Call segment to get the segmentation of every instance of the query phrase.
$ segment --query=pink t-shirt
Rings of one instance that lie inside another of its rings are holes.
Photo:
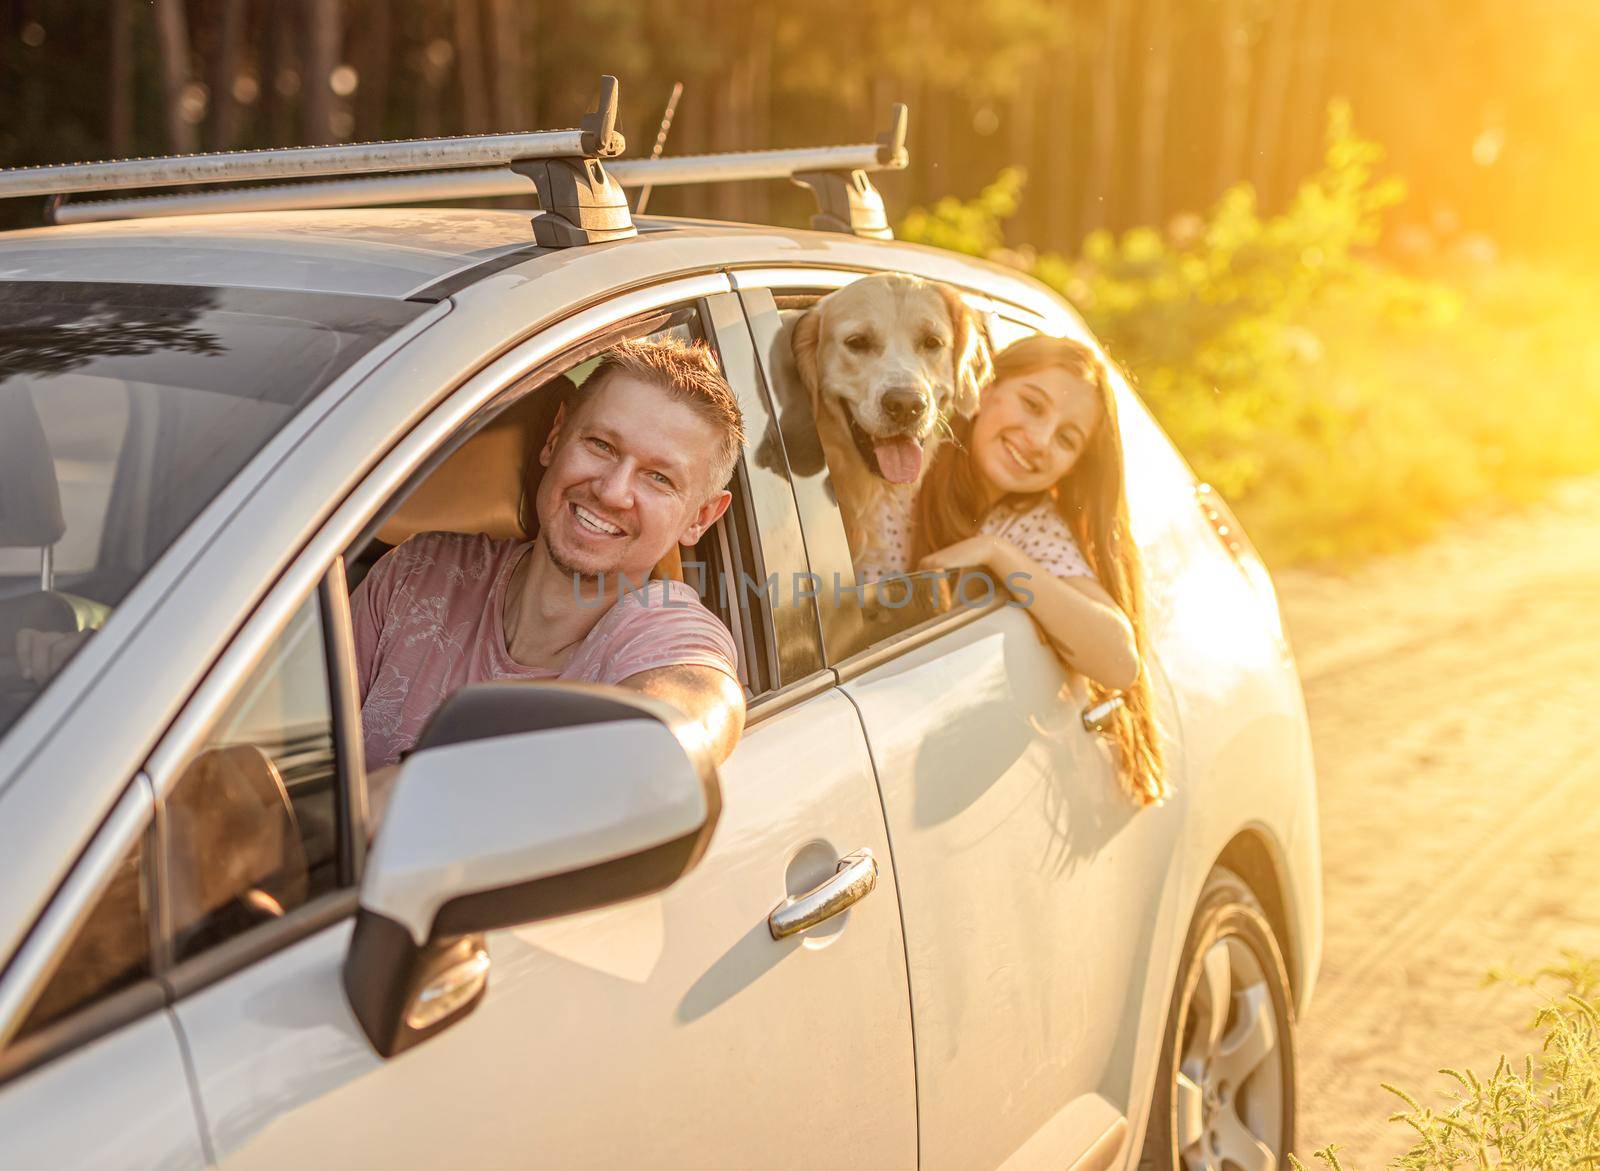
[[[425,722],[450,695],[465,684],[506,679],[548,679],[616,683],[644,671],[671,665],[704,665],[722,670],[737,680],[736,652],[729,630],[701,604],[693,588],[677,581],[652,581],[642,590],[626,593],[603,615],[560,671],[521,665],[508,655],[501,614],[507,582],[527,543],[494,540],[482,534],[432,532],[415,535],[384,555],[353,593],[351,601],[367,768],[391,764],[415,742]]]

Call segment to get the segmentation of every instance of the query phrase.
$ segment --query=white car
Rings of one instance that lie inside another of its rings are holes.
[[[1055,1168],[1282,1166],[1295,1132],[1294,1018],[1307,1007],[1319,961],[1322,912],[1315,785],[1302,697],[1268,577],[1219,499],[1196,480],[1129,388],[1118,386],[1132,523],[1147,572],[1151,662],[1175,797],[1140,810],[1123,793],[1084,692],[1014,605],[904,605],[816,584],[854,576],[827,470],[797,473],[817,437],[787,361],[786,320],[827,291],[884,270],[948,282],[984,315],[997,346],[1033,332],[1088,338],[1070,307],[1019,273],[952,254],[847,233],[644,219],[620,238],[534,240],[527,211],[357,208],[150,217],[0,234],[0,1166],[20,1168],[688,1167]],[[561,380],[617,339],[671,332],[710,341],[742,403],[749,439],[728,513],[684,562],[735,637],[750,708],[742,743],[718,770],[683,748],[671,713],[620,689],[502,684],[459,692],[405,763],[375,844],[366,800],[348,590],[382,550],[417,530],[523,533],[522,474]]]

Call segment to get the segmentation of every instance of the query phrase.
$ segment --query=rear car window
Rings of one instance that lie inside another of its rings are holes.
[[[6,731],[70,654],[89,637],[192,520],[295,413],[363,354],[427,309],[427,305],[361,296],[129,283],[0,281],[0,735]]]

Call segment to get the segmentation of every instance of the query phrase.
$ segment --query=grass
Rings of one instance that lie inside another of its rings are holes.
[[[1533,1029],[1543,1038],[1539,1053],[1514,1062],[1502,1056],[1493,1072],[1482,1077],[1470,1070],[1440,1069],[1455,1084],[1452,1092],[1430,1105],[1400,1087],[1384,1085],[1403,1106],[1389,1120],[1412,1129],[1418,1137],[1410,1150],[1389,1165],[1402,1171],[1444,1171],[1456,1168],[1501,1168],[1507,1171],[1553,1171],[1600,1166],[1600,1010],[1596,1007],[1600,985],[1600,961],[1571,955],[1560,965],[1516,982],[1557,987],[1534,1018]],[[1338,1146],[1329,1144],[1314,1155],[1330,1171],[1357,1171],[1340,1159]],[[1292,1154],[1289,1160],[1295,1171],[1306,1169]]]
[[[1009,168],[972,201],[947,200],[910,212],[897,230],[900,237],[1006,262],[1031,272],[1074,302],[1198,473],[1226,495],[1270,563],[1343,562],[1416,544],[1448,520],[1476,511],[1506,509],[1535,499],[1557,479],[1600,469],[1600,274],[1571,271],[1554,262],[1484,260],[1483,241],[1445,251],[1430,271],[1401,271],[1383,258],[1384,217],[1404,199],[1404,182],[1381,173],[1382,147],[1357,135],[1348,105],[1331,104],[1324,162],[1281,211],[1264,216],[1248,183],[1236,185],[1209,210],[1122,233],[1093,232],[1073,257],[1006,246],[1005,228],[1025,187],[1025,174]]]
[[[1436,285],[1428,309],[1376,311],[1371,296],[1331,294],[1307,310],[1302,323],[1313,343],[1299,370],[1302,394],[1251,439],[1260,467],[1233,504],[1270,563],[1342,562],[1415,544],[1463,513],[1517,506],[1539,497],[1555,479],[1600,471],[1600,281],[1529,264],[1507,264]],[[1207,476],[1207,453],[1201,436],[1186,436],[1180,419],[1173,437]]]

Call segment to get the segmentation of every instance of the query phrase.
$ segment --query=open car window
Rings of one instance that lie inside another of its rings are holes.
[[[541,367],[478,414],[432,456],[346,553],[347,574],[353,594],[363,581],[382,582],[370,574],[387,553],[422,533],[484,534],[499,548],[532,541],[539,530],[535,499],[544,470],[539,458],[560,404],[573,395],[594,372],[604,351],[621,340],[674,338],[689,343],[714,341],[702,302],[654,312],[587,341]],[[728,511],[693,547],[674,546],[653,571],[652,577],[678,579],[694,589],[701,603],[729,630],[735,650],[737,678],[749,699],[777,686],[770,616],[761,610],[759,589],[740,590],[740,582],[760,579],[753,554],[756,528],[747,473],[741,465],[729,486],[734,498]],[[499,561],[509,575],[516,560]]]
[[[782,422],[783,445],[804,521],[813,572],[785,586],[812,597],[819,613],[829,663],[835,663],[875,648],[961,608],[986,605],[996,594],[981,581],[952,572],[920,572],[910,569],[883,574],[863,572],[871,557],[872,534],[850,529],[839,503],[864,481],[833,464],[851,454],[830,450],[818,431],[816,402],[802,381],[792,350],[792,333],[798,321],[832,289],[796,287],[747,293],[758,320],[765,319],[763,360]]]

